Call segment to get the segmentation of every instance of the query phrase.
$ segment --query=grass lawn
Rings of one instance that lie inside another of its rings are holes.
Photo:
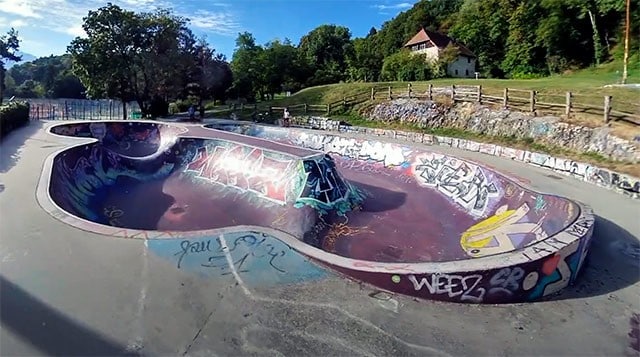
[[[605,94],[613,97],[612,108],[640,114],[640,89],[613,87],[604,87],[607,85],[620,83],[622,67],[620,62],[610,62],[595,68],[584,69],[576,72],[536,79],[520,80],[494,79],[441,79],[425,82],[412,82],[412,91],[417,92],[425,91],[429,84],[438,87],[457,85],[482,85],[484,94],[501,96],[505,88],[528,90],[535,90],[539,92],[539,101],[563,103],[565,94],[568,90],[575,95],[575,102],[582,104],[603,105]],[[552,147],[533,142],[531,139],[517,139],[505,137],[491,137],[449,128],[440,128],[428,130],[398,124],[386,124],[364,120],[356,111],[339,114],[332,114],[331,117],[343,120],[354,125],[392,129],[421,131],[438,135],[455,137],[493,143],[550,154],[560,157],[581,161],[640,177],[640,165],[636,164],[616,162],[594,153],[575,153],[560,147]],[[288,97],[277,95],[275,100],[258,103],[258,112],[265,112],[272,106],[280,107],[306,103],[310,105],[335,103],[346,97],[362,93],[370,93],[372,87],[379,88],[377,92],[378,99],[382,99],[384,90],[390,86],[395,93],[406,92],[408,82],[379,82],[377,83],[342,83],[306,88]],[[621,121],[613,121],[609,123],[614,134],[624,138],[631,139],[640,134],[640,126]],[[564,120],[591,127],[603,125],[602,115],[576,113],[572,118]],[[627,83],[640,83],[640,61],[637,55],[630,63]],[[250,105],[244,110],[234,110],[239,119],[250,120],[254,105]],[[208,114],[217,117],[228,117],[232,111],[225,106]],[[366,102],[356,108],[373,105],[373,102]],[[273,117],[279,117],[281,113],[277,112]],[[322,112],[312,114],[319,115],[326,115]],[[525,93],[515,94],[522,97]],[[292,111],[294,115],[299,113]]]

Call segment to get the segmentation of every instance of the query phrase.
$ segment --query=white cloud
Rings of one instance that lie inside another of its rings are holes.
[[[19,25],[27,25],[37,28],[44,29],[72,36],[84,36],[85,34],[81,26],[84,18],[90,10],[95,10],[106,5],[107,0],[0,0],[0,15],[6,15]],[[139,12],[145,12],[152,11],[158,8],[177,8],[176,14],[191,19],[191,25],[207,32],[225,35],[235,34],[239,26],[227,3],[218,2],[207,5],[215,7],[217,11],[201,10],[188,10],[194,7],[185,6],[184,0],[111,0],[112,3],[128,10]]]
[[[16,19],[9,22],[9,26],[13,28],[18,28],[26,26],[27,24],[24,20],[20,19]]]
[[[236,35],[240,26],[232,14],[224,12],[213,12],[205,10],[198,10],[192,15],[184,15],[189,18],[192,26],[200,29],[218,33],[224,35]]]
[[[37,12],[38,8],[34,8],[32,2],[28,0],[0,0],[0,11],[6,13],[21,16],[23,17],[40,18],[43,16]]]
[[[386,5],[382,4],[374,5],[374,7],[380,10],[398,10],[405,9],[409,8],[413,6],[413,4],[405,2],[401,3],[399,3],[391,5]]]

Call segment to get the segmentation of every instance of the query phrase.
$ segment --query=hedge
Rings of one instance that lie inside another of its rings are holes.
[[[0,139],[13,130],[28,124],[29,122],[29,103],[25,102],[13,102],[6,105],[0,106]]]

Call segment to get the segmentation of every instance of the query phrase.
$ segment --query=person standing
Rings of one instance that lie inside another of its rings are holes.
[[[283,126],[285,127],[289,127],[290,125],[290,114],[288,110],[289,109],[285,107],[284,109],[283,120]]]

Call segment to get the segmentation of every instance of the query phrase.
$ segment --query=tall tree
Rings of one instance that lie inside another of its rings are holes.
[[[262,47],[257,45],[254,37],[250,32],[245,32],[239,34],[236,40],[236,46],[231,63],[231,68],[233,72],[233,86],[230,88],[231,94],[239,98],[246,98],[253,101],[257,92],[261,85],[260,78],[262,69],[260,67],[260,57],[263,50]]]
[[[15,29],[11,28],[6,35],[0,36],[0,105],[2,104],[4,95],[5,85],[5,76],[6,72],[5,65],[6,61],[17,61],[21,60],[21,56],[17,55],[16,53],[19,48],[19,43],[18,34]]]
[[[311,79],[309,84],[315,85],[333,83],[338,82],[345,79],[346,65],[346,59],[352,55],[353,49],[350,30],[346,27],[333,25],[321,25],[301,38],[299,46],[299,51],[309,65],[315,67],[315,73]]]
[[[86,88],[89,96],[99,98],[104,97],[121,99],[123,108],[123,119],[127,118],[126,103],[136,99],[134,90],[136,65],[138,53],[143,49],[143,36],[140,25],[141,21],[140,16],[130,11],[124,10],[117,6],[110,4],[95,11],[90,11],[84,19],[83,28],[87,35],[86,39],[78,37],[72,41],[67,51],[72,55],[74,72]]]

